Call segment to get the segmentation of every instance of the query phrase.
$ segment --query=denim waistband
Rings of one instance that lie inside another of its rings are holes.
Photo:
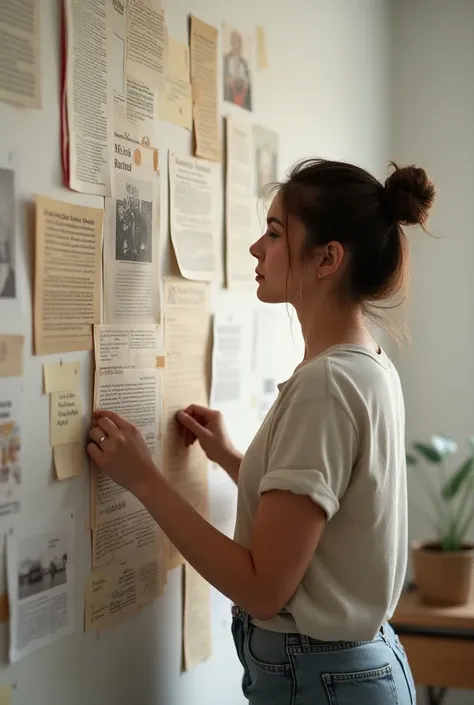
[[[319,645],[331,642],[326,642],[298,633],[289,633],[287,634],[289,642],[292,646],[300,646],[305,647],[313,645]],[[233,617],[242,621],[244,625],[245,632],[248,632],[249,626],[251,622],[251,616],[237,605],[232,605],[232,615]],[[377,638],[381,639],[389,645],[391,642],[390,634],[388,625],[385,621],[381,626]],[[366,641],[348,640],[353,644],[362,643],[367,643]]]

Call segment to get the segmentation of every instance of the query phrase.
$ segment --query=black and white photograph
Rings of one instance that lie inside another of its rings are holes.
[[[252,81],[251,66],[252,64],[251,53],[252,42],[236,29],[224,23],[223,26],[223,39],[224,43],[223,56],[223,84],[224,100],[238,106],[250,111],[252,110]]]
[[[253,125],[253,136],[255,160],[255,174],[256,196],[260,195],[262,189],[269,184],[276,182],[278,178],[278,135],[274,132],[258,125]]]
[[[56,535],[50,534],[48,535],[30,536],[20,541],[18,548],[18,600],[22,600],[37,594],[57,587],[67,583],[67,544],[66,539]]]
[[[15,257],[15,206],[14,183],[14,170],[0,167],[0,300],[15,299],[17,295]]]
[[[150,188],[150,184],[130,179],[124,182],[121,197],[116,199],[116,260],[152,263],[152,233],[153,207],[151,195],[148,201],[145,197],[146,191]]]

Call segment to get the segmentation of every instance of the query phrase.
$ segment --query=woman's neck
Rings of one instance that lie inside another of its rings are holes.
[[[322,305],[296,308],[305,344],[305,353],[303,362],[309,361],[331,347],[338,344],[350,344],[363,346],[375,352],[380,350],[367,329],[361,307],[342,305],[333,300],[325,300],[324,305],[324,311]]]

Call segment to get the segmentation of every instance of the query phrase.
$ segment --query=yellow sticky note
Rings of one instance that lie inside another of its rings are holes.
[[[59,481],[80,475],[84,466],[83,443],[72,443],[74,444],[58,445],[53,448],[53,458],[56,477]]]
[[[257,65],[258,69],[265,69],[269,67],[267,51],[266,42],[265,29],[261,26],[257,26],[256,31],[257,57]]]
[[[50,440],[53,447],[66,444],[79,443],[83,440],[82,417],[82,403],[79,395],[72,391],[66,392],[59,392],[51,394]]]
[[[10,686],[0,686],[0,705],[11,705],[11,694],[12,690]]]
[[[66,363],[45,364],[43,367],[44,377],[44,383],[45,393],[48,394],[65,391],[77,391],[79,386],[79,380],[80,362],[70,362]]]

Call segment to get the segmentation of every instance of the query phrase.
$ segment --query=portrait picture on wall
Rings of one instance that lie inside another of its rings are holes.
[[[15,206],[14,183],[14,170],[6,168],[0,168],[0,300],[15,299],[17,295],[16,276],[15,247]]]
[[[120,188],[116,201],[116,260],[152,263],[152,228],[153,210],[151,184],[126,177],[117,184]]]
[[[224,100],[247,110],[252,111],[252,41],[234,28],[224,23],[223,28],[223,90]]]
[[[255,167],[255,175],[256,195],[259,195],[263,187],[278,180],[278,135],[274,132],[258,125],[253,125],[253,132],[254,155]]]

